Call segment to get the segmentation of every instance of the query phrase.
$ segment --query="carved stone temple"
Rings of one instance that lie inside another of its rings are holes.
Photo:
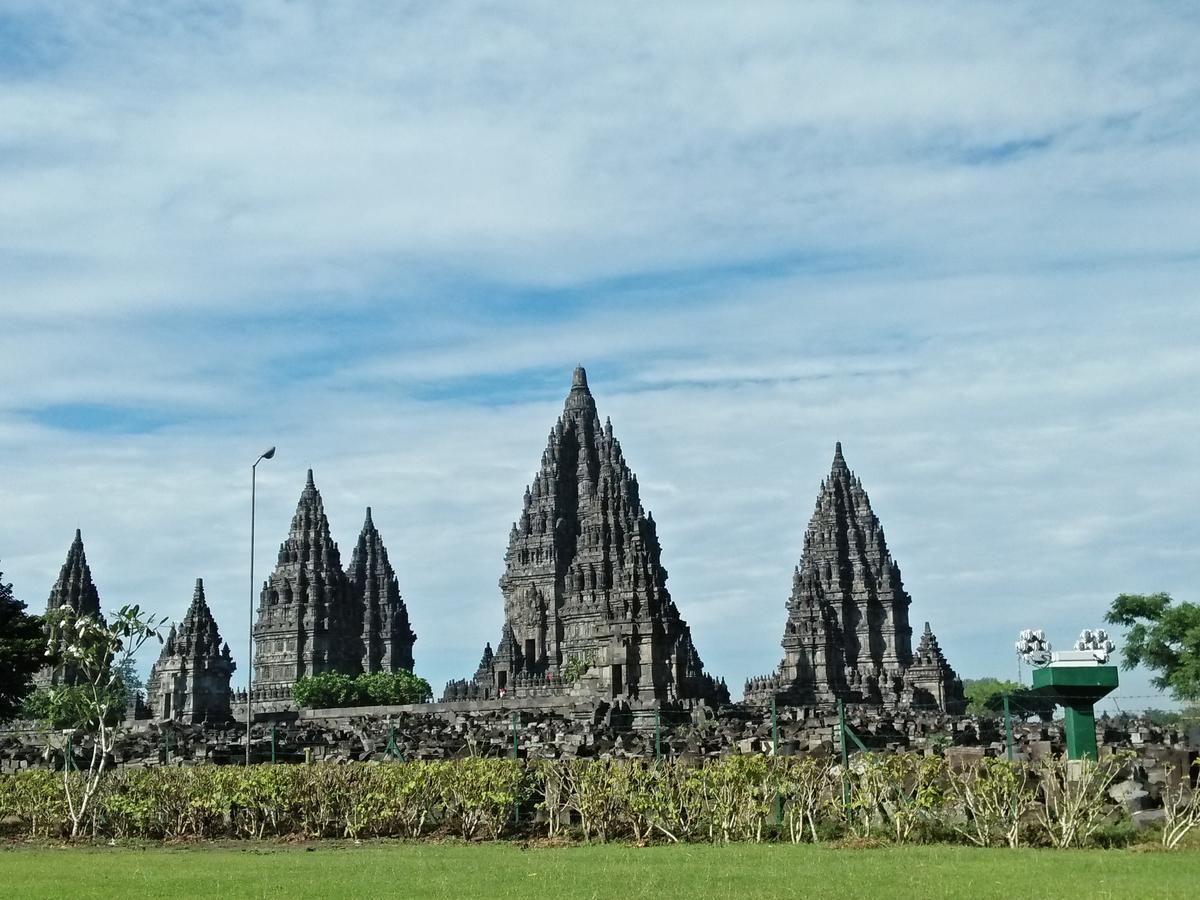
[[[310,469],[286,540],[281,544],[275,570],[262,587],[253,634],[255,649],[255,692],[290,694],[293,683],[302,677],[330,671],[350,675],[412,668],[415,637],[384,543],[372,520],[369,507],[348,571],[343,569],[338,546],[333,540],[321,497]]]
[[[192,724],[204,722],[222,723],[231,719],[231,697],[230,680],[235,667],[228,644],[222,642],[217,625],[206,601],[202,579],[197,579],[191,604],[181,624],[172,625],[157,662],[152,667],[147,684],[147,703],[154,716]]]
[[[668,592],[654,520],[640,503],[637,479],[626,463],[610,422],[600,422],[584,369],[577,367],[562,415],[551,430],[539,471],[525,491],[520,519],[512,525],[501,584],[505,621],[495,652],[489,644],[471,682],[450,682],[445,700],[562,693],[645,700],[728,699],[726,687],[705,674],[689,629]]]
[[[965,708],[961,683],[942,654],[928,623],[915,656],[912,649],[912,630],[909,623],[910,598],[903,585],[900,570],[888,550],[880,524],[859,479],[849,470],[838,442],[830,475],[822,484],[814,512],[805,535],[801,561],[795,571],[782,644],[785,656],[776,674],[746,681],[746,702],[767,703],[772,697],[793,705],[828,705],[840,700],[888,707],[935,707],[958,714]]]
[[[51,590],[47,603],[47,615],[63,609],[68,609],[78,616],[92,616],[103,623],[104,618],[100,610],[100,600],[86,556],[81,532],[78,528],[58,577]],[[74,678],[71,672],[54,666],[47,666],[41,670],[35,678],[35,683],[42,687],[64,683],[72,683]]]

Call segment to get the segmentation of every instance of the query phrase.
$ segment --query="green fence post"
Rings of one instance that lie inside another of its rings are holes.
[[[849,814],[850,800],[850,791],[848,775],[848,753],[846,743],[846,727],[844,703],[840,698],[837,703],[839,739],[842,770],[841,774],[843,791],[843,801],[847,814]]]
[[[1014,761],[1013,731],[1010,708],[1010,695],[1006,692],[1003,696],[1003,708],[1007,754],[1007,758],[1010,763]]]
[[[170,765],[172,761],[171,750],[172,752],[171,733],[169,727],[164,730],[165,754],[166,765]]]
[[[72,739],[70,735],[67,738],[64,757],[64,771],[74,771],[75,767],[73,758]]]
[[[272,722],[271,731],[271,763],[274,764],[277,762],[277,753],[276,749],[277,745],[276,724]]]
[[[776,698],[773,693],[771,700],[772,744],[772,757],[774,766],[778,767],[778,737],[779,739],[777,712],[777,703]],[[781,826],[783,821],[782,804],[782,798],[777,790],[775,797],[775,814],[777,826]]]
[[[394,759],[398,760],[402,759],[402,755],[397,744],[395,736],[395,727],[392,723],[389,727],[389,738],[386,750],[386,754]]]
[[[659,708],[655,708],[655,754],[656,760],[662,758],[661,743],[661,712]]]

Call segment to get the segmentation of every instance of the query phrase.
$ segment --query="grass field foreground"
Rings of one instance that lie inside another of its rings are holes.
[[[843,849],[805,845],[662,846],[646,848],[609,845],[527,849],[511,844],[349,844],[326,842],[304,846],[273,845],[122,848],[31,848],[14,845],[0,852],[0,884],[4,898],[118,898],[174,896],[196,898],[286,897],[553,898],[770,898],[798,897],[1011,898],[1015,893],[1041,897],[1193,897],[1200,882],[1200,852],[993,850],[936,846]]]

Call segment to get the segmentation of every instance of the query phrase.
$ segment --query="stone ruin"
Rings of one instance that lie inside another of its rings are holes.
[[[221,641],[217,625],[206,602],[202,579],[197,578],[192,602],[183,620],[178,626],[172,625],[157,662],[152,667],[147,684],[147,701],[150,714],[160,719],[168,719],[188,723],[230,721],[230,678],[236,667],[232,659],[229,645]]]
[[[471,711],[432,703],[425,708],[376,708],[353,712],[305,711],[297,718],[277,723],[255,723],[252,729],[252,760],[270,760],[272,735],[279,762],[324,762],[446,759],[473,756],[499,757],[513,755],[514,735],[519,758],[651,758],[657,755],[696,763],[733,754],[838,755],[837,715],[789,710],[780,712],[776,723],[762,707],[729,707],[717,719],[702,706],[681,717],[664,716],[660,728],[631,728],[616,715],[595,716],[585,705],[548,711],[543,709]],[[883,710],[875,706],[848,707],[847,723],[870,751],[943,755],[954,761],[1005,757],[1006,744],[1002,720],[991,717],[953,716],[934,710]],[[243,724],[141,722],[118,734],[112,762],[118,767],[136,768],[207,763],[240,765],[244,762],[246,731]],[[1097,735],[1102,757],[1121,750],[1129,753],[1152,803],[1171,766],[1177,774],[1192,771],[1198,744],[1177,728],[1156,726],[1135,718],[1098,718]],[[61,734],[10,726],[0,732],[0,774],[32,768],[61,768],[65,741]],[[1014,759],[1031,760],[1064,752],[1063,722],[1013,722]],[[73,743],[78,765],[85,766],[91,748],[87,741]],[[1134,803],[1145,794],[1123,798]]]
[[[344,569],[310,468],[287,538],[280,546],[276,568],[262,588],[253,635],[255,649],[254,672],[255,689],[270,693],[276,688],[288,691],[299,678],[332,671],[348,675],[413,669],[414,634],[389,556],[368,509],[348,570]]]
[[[795,571],[782,644],[785,656],[775,674],[746,681],[745,702],[761,705],[771,702],[805,706],[827,706],[838,701],[874,704],[889,709],[908,707],[933,707],[960,714],[966,707],[961,682],[945,659],[927,622],[915,656],[909,619],[910,598],[903,585],[900,570],[888,550],[882,529],[859,478],[851,472],[837,443],[830,477],[822,482],[815,509],[806,532],[801,560]]]
[[[348,568],[344,570],[310,469],[286,540],[281,545],[275,570],[263,586],[253,633],[256,653],[253,704],[257,714],[275,715],[295,712],[291,689],[298,678],[325,672],[353,674],[412,670],[414,635],[388,554],[369,508]],[[172,626],[159,658],[151,670],[144,704],[140,696],[130,698],[128,719],[152,717],[189,723],[229,721],[234,711],[246,709],[246,690],[232,692],[229,679],[236,667],[206,601],[201,578],[197,579],[192,603],[182,622]],[[47,603],[48,613],[64,607],[103,621],[99,597],[86,559],[81,534],[78,530]],[[37,675],[37,685],[44,687],[73,679],[71,672],[48,666]]]
[[[98,591],[93,581],[80,530],[76,529],[74,538],[58,577],[51,590],[47,603],[47,615],[64,609],[72,611],[77,616],[91,616],[103,622]],[[76,679],[76,673],[59,666],[47,665],[40,670],[35,677],[35,684],[39,687],[50,687],[61,683],[72,684]]]
[[[654,519],[642,506],[636,475],[630,471],[609,421],[601,422],[583,368],[579,368],[510,535],[500,587],[505,614],[498,644],[487,645],[473,675],[446,685],[443,701],[464,704],[540,701],[547,714],[585,701],[639,711],[643,723],[661,705],[720,704],[729,700],[725,683],[706,674],[687,626],[668,591]],[[286,539],[281,545],[275,570],[262,586],[253,637],[256,652],[253,695],[228,690],[234,665],[197,582],[196,597],[151,673],[147,711],[134,697],[130,713],[193,722],[243,715],[249,699],[257,716],[296,715],[291,688],[299,677],[325,672],[353,674],[412,669],[414,636],[387,550],[368,510],[348,567],[344,568],[310,469]],[[838,443],[829,477],[822,482],[793,581],[782,643],[784,657],[775,673],[745,682],[745,703],[822,710],[840,701],[892,711],[929,708],[959,714],[965,707],[961,682],[947,661],[927,621],[914,651],[909,617],[910,599],[860,479],[851,472]],[[47,604],[48,611],[64,608],[103,619],[98,596],[78,529]],[[37,677],[43,687],[72,675],[47,667]]]
[[[539,470],[525,492],[520,519],[512,525],[500,586],[504,603],[504,622],[495,651],[488,644],[473,679],[447,684],[446,700],[572,693],[610,700],[721,701],[729,697],[724,685],[706,674],[689,629],[669,593],[653,516],[642,509],[636,476],[629,470],[609,420],[601,424],[583,367],[576,369],[563,412],[550,432]]]

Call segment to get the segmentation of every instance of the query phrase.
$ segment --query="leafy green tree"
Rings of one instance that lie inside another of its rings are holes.
[[[48,693],[48,717],[52,719],[75,715],[83,723],[74,727],[92,740],[91,758],[80,782],[73,781],[64,765],[63,784],[72,826],[71,836],[78,836],[103,780],[115,738],[114,714],[119,718],[125,695],[124,675],[138,650],[150,639],[162,641],[161,630],[167,619],[158,620],[135,605],[122,607],[109,624],[65,607],[46,617],[48,625],[48,647],[57,648],[57,663],[73,674],[73,684],[53,686]]]
[[[1145,594],[1121,594],[1115,600],[1104,618],[1107,623],[1128,628],[1122,651],[1122,667],[1129,670],[1142,664],[1155,673],[1152,683],[1161,690],[1168,690],[1178,702],[1192,702],[1200,700],[1200,605],[1187,602],[1174,603],[1168,593]]]
[[[963,684],[964,694],[968,702],[967,712],[972,715],[985,715],[991,711],[989,704],[996,697],[1001,697],[1005,693],[1011,693],[1021,690],[1022,686],[1017,682],[999,679],[992,677],[984,677],[976,679],[964,679]]]
[[[1178,710],[1165,710],[1150,708],[1141,713],[1140,718],[1144,719],[1154,725],[1161,727],[1176,727],[1189,728],[1200,724],[1200,706],[1193,706]]]
[[[417,703],[427,701],[432,696],[432,689],[427,681],[406,670],[400,670],[396,672],[384,672],[360,675],[356,680],[358,689],[366,702],[376,705],[388,705]]]
[[[5,584],[0,571],[0,723],[13,718],[21,709],[22,703],[33,691],[33,677],[44,663],[45,646],[41,619],[25,612],[26,606],[14,596],[11,584]]]
[[[401,670],[393,673],[372,673],[353,677],[336,673],[324,673],[299,679],[293,686],[293,695],[298,705],[308,708],[331,708],[373,705],[395,705],[425,702],[433,695],[429,682],[407,671]]]
[[[1056,705],[1053,701],[1035,693],[1017,682],[997,679],[993,677],[964,680],[964,693],[968,701],[967,713],[978,716],[1002,714],[1005,694],[1009,696],[1010,713],[1014,718],[1025,719],[1035,715],[1044,721],[1051,720]]]

